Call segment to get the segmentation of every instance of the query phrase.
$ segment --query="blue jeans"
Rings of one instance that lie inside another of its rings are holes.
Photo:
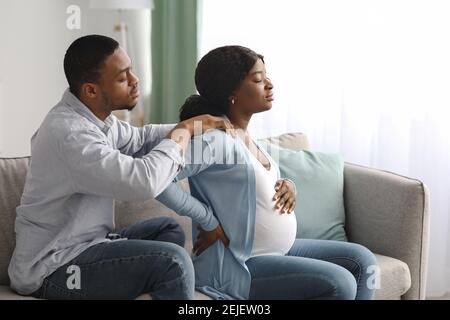
[[[174,219],[167,217],[161,217],[143,221],[124,229],[119,232],[119,236],[130,239],[102,243],[88,248],[73,260],[58,269],[45,279],[41,288],[32,294],[34,297],[46,299],[133,299],[142,294],[148,293],[154,299],[194,299],[194,271],[191,259],[183,247],[185,239],[184,232]],[[70,272],[73,265],[79,267],[79,286],[69,278],[75,274]]]
[[[370,277],[374,275],[377,264],[376,258],[368,249],[360,245],[346,242],[325,240],[297,239],[288,253],[284,256],[259,256],[251,258],[246,262],[252,277],[251,287],[249,297],[251,299],[362,299],[366,300],[373,299],[374,290]]]

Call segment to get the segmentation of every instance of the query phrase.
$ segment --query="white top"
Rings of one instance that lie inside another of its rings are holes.
[[[270,170],[267,170],[253,154],[249,151],[250,157],[252,161],[255,173],[256,191],[256,211],[254,237],[253,245],[250,257],[265,255],[284,255],[291,249],[296,237],[297,225],[295,213],[293,212],[289,214],[285,213],[281,214],[280,209],[276,210],[274,207],[276,202],[272,200],[275,193],[275,185],[278,180],[277,173],[278,171],[275,163],[266,155],[270,162]]]

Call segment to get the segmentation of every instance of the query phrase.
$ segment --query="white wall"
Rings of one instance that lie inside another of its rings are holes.
[[[39,126],[46,114],[59,100],[67,85],[63,69],[63,58],[66,50],[72,41],[81,36],[94,33],[110,36],[119,41],[121,36],[113,30],[113,25],[120,21],[118,11],[98,10],[89,9],[89,0],[9,0],[0,2],[0,37],[1,41],[0,60],[0,87],[3,87],[3,99],[0,92],[0,156],[22,156],[30,154],[30,138]],[[141,79],[144,104],[148,99],[150,85],[148,72],[150,61],[150,10],[124,12],[124,17],[129,26],[129,52],[134,61],[134,67]],[[66,21],[69,16],[66,12],[68,6],[74,4],[81,8],[81,30],[69,30],[66,26]]]

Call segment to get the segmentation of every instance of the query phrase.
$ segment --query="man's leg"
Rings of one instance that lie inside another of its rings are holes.
[[[119,231],[120,236],[130,239],[149,240],[154,240],[166,242],[171,242],[179,245],[183,248],[185,241],[185,235],[181,226],[177,223],[175,219],[170,217],[158,217],[150,219],[141,221],[123,229]]]
[[[100,244],[90,247],[69,263],[61,267],[45,279],[44,284],[33,296],[45,299],[133,299],[142,294],[149,293],[153,299],[194,299],[194,271],[191,259],[185,250],[178,245],[167,242],[144,240],[120,240]],[[78,275],[74,271],[79,270]]]

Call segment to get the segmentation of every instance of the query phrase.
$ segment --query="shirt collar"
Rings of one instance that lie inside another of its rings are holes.
[[[70,91],[68,88],[64,93],[62,98],[62,102],[68,105],[81,115],[97,126],[102,132],[106,133],[113,124],[113,118],[112,114],[110,115],[103,121],[96,117],[89,108],[74,95]]]

